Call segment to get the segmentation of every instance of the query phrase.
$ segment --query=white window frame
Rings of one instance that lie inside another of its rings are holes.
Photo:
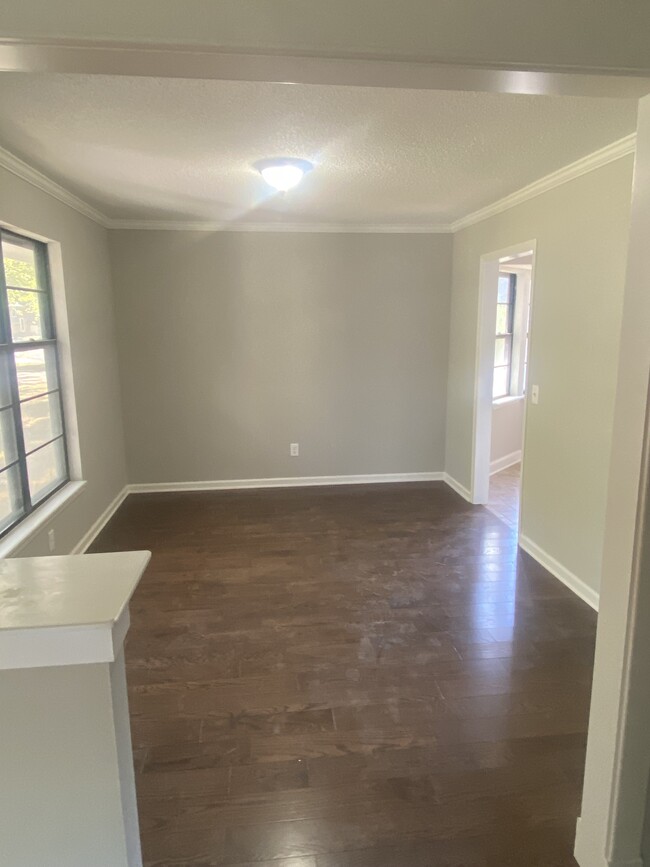
[[[56,347],[62,403],[63,421],[66,437],[68,464],[68,481],[54,493],[40,503],[0,538],[0,557],[15,555],[31,541],[50,521],[82,492],[86,485],[83,475],[74,382],[72,356],[63,267],[62,247],[60,242],[11,223],[0,221],[0,227],[5,231],[45,244],[49,270],[52,313],[55,321]]]
[[[499,268],[499,274],[515,274],[517,278],[515,294],[515,305],[513,319],[513,331],[511,351],[509,391],[507,395],[493,399],[493,403],[498,404],[523,397],[525,392],[525,367],[526,357],[525,352],[528,335],[532,278],[532,266],[525,266],[501,264]]]

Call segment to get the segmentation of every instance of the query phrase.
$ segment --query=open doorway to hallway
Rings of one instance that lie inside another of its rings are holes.
[[[471,498],[474,503],[485,505],[515,530],[519,528],[520,493],[523,468],[524,436],[529,353],[532,319],[532,302],[536,241],[530,240],[511,247],[483,255],[481,261],[479,314],[477,334],[477,373],[475,399]]]
[[[500,258],[497,279],[494,364],[492,378],[492,421],[490,431],[490,458],[488,508],[516,531],[519,523],[521,475],[522,464],[525,404],[527,387],[528,353],[531,312],[532,276],[534,250],[526,250],[519,254],[506,255]]]

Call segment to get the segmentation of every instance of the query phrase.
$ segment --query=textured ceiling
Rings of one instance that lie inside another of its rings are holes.
[[[636,128],[636,101],[619,100],[237,82],[95,76],[3,73],[0,77],[0,144],[115,219],[233,221],[400,224],[448,223],[490,203],[628,134]],[[285,196],[273,196],[251,165],[261,158],[284,155],[308,158],[318,165],[300,186]]]

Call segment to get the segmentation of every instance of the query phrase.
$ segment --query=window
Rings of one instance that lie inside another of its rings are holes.
[[[496,330],[494,376],[493,381],[493,399],[509,396],[511,391],[513,345],[517,278],[515,274],[500,273],[498,279]]]
[[[68,481],[69,473],[58,365],[57,345],[51,295],[46,244],[0,230],[1,261],[0,272],[0,535],[4,534]]]

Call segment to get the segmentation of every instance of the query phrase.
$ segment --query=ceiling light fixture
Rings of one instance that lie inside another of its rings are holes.
[[[306,174],[314,168],[313,164],[306,160],[286,157],[259,161],[254,165],[268,185],[281,192],[285,192],[297,186]]]

